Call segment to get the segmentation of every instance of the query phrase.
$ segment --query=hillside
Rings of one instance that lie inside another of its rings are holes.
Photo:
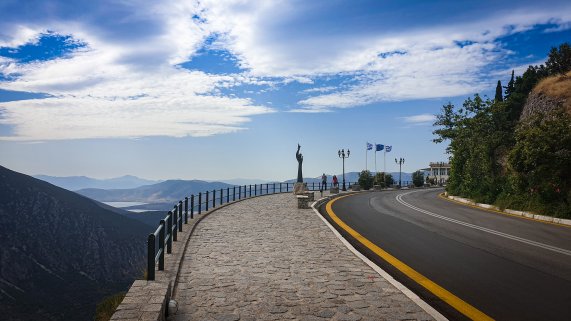
[[[94,201],[37,179],[0,167],[0,256],[0,314],[3,320],[92,320],[96,304],[105,296],[127,289],[129,284],[143,273],[145,253],[145,241],[150,227],[105,209]]]
[[[103,202],[128,201],[136,202],[157,203],[174,203],[192,194],[209,190],[231,187],[234,185],[217,182],[209,182],[197,180],[169,180],[156,184],[143,186],[132,189],[112,189],[108,190],[100,189],[83,189],[76,192],[82,195]]]
[[[119,177],[107,179],[96,179],[84,176],[79,176],[59,177],[43,175],[34,175],[33,177],[68,190],[73,191],[89,188],[110,189],[123,189],[134,188],[146,185],[156,184],[158,181],[142,179],[135,176],[127,175]]]

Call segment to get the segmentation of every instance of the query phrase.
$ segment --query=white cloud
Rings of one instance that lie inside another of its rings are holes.
[[[308,89],[301,91],[304,93],[320,93],[329,92],[334,90],[338,88],[339,87],[329,86],[325,86],[323,87],[317,87]]]
[[[221,95],[222,89],[244,84],[264,86],[263,90],[274,90],[279,86],[293,81],[303,84],[313,84],[319,79],[341,75],[355,80],[340,87],[327,86],[305,90],[316,95],[300,102],[293,112],[322,112],[383,101],[417,99],[462,95],[478,91],[485,87],[481,71],[508,52],[493,42],[500,36],[530,29],[534,24],[555,21],[565,29],[571,18],[569,5],[545,9],[498,12],[496,16],[449,25],[371,31],[363,32],[358,26],[346,23],[338,28],[321,28],[312,26],[314,16],[310,13],[324,5],[310,2],[236,0],[170,1],[133,0],[116,2],[111,0],[76,2],[54,0],[37,4],[37,10],[31,11],[15,2],[0,18],[0,46],[16,47],[23,44],[36,42],[40,34],[49,31],[70,36],[88,45],[65,59],[19,64],[9,59],[0,59],[0,72],[16,79],[0,82],[0,89],[48,93],[51,98],[3,103],[1,123],[15,126],[15,135],[1,139],[34,140],[115,137],[210,135],[240,130],[251,116],[275,111],[270,108],[254,104],[251,100]],[[176,65],[191,59],[207,38],[216,35],[216,41],[211,46],[227,50],[235,56],[240,67],[247,70],[241,74],[219,76],[179,69]],[[455,41],[473,41],[471,45],[459,46]],[[379,54],[399,51],[391,56]],[[80,20],[77,12],[84,12]]]
[[[430,123],[434,122],[436,120],[436,116],[431,114],[421,114],[417,115],[409,116],[401,118],[407,123],[415,124]]]

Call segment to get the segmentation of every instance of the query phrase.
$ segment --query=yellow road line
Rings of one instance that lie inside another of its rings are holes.
[[[470,204],[465,203],[455,200],[443,196],[444,193],[440,193],[438,194],[439,198],[458,204],[477,209],[497,214],[500,214],[513,217],[532,221],[551,225],[554,225],[566,228],[571,228],[571,226],[554,222],[551,222],[537,219],[518,215],[516,214],[512,214],[497,210],[493,209],[485,208]]]
[[[473,320],[493,320],[493,319],[432,281],[379,247],[364,237],[341,220],[332,210],[332,203],[340,199],[351,195],[346,195],[329,201],[326,205],[326,212],[335,223],[359,242],[381,258],[396,268],[408,277],[417,283],[467,317]]]

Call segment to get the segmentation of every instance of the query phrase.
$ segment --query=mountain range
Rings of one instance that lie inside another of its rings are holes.
[[[125,189],[132,188],[159,183],[160,181],[147,180],[135,176],[129,175],[107,179],[97,179],[84,176],[76,176],[60,177],[44,175],[34,175],[33,177],[47,182],[65,189],[72,191],[88,188],[113,189]]]
[[[351,182],[352,183],[357,182],[359,177],[359,172],[345,172],[345,179],[347,183]],[[401,180],[403,183],[408,181],[408,182],[412,181],[412,173],[408,173],[402,172],[401,175]],[[321,183],[321,176],[317,177],[304,177],[304,182],[311,183],[315,182],[316,183]],[[398,184],[399,176],[399,172],[390,172],[393,178]],[[343,174],[336,174],[337,177],[340,184],[342,184],[342,180]],[[332,182],[332,175],[326,175],[328,184]],[[295,182],[297,179],[290,179],[285,182]]]
[[[191,195],[201,192],[210,191],[223,188],[231,187],[234,185],[218,182],[209,182],[198,180],[168,180],[163,182],[151,185],[147,185],[131,189],[86,189],[78,190],[77,193],[98,201],[105,202],[118,202],[123,201],[134,202],[157,203],[175,203]]]
[[[119,214],[118,210],[106,208],[101,204],[77,194],[42,181],[10,170],[0,166],[0,314],[3,320],[92,320],[96,305],[103,297],[126,290],[135,278],[143,275],[147,234],[154,228],[137,221]]]

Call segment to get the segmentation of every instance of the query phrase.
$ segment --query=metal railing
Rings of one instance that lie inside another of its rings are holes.
[[[178,232],[183,232],[183,224],[188,224],[189,216],[191,220],[197,215],[221,205],[243,199],[263,195],[292,192],[295,182],[290,183],[272,183],[248,185],[238,185],[225,188],[206,191],[191,195],[178,202],[160,223],[154,233],[149,234],[147,244],[147,280],[155,280],[155,272],[158,264],[158,270],[164,270],[165,252],[171,255],[173,242],[177,241]],[[333,183],[327,183],[324,185],[320,182],[307,183],[308,190],[313,191],[321,191],[331,187]]]

